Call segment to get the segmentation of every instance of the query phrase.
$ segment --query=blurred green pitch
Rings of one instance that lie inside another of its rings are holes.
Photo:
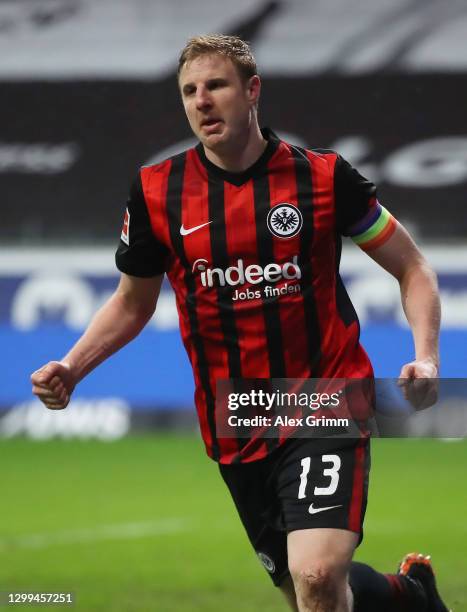
[[[77,601],[75,607],[42,606],[34,609],[66,609],[83,611],[230,612],[284,611],[286,607],[250,548],[228,493],[213,462],[206,457],[201,441],[195,436],[137,436],[110,443],[71,441],[35,442],[19,439],[0,442],[1,495],[0,500],[0,590],[74,591]],[[432,555],[443,595],[455,612],[467,611],[467,441],[446,443],[437,440],[374,440],[373,445],[373,465],[364,541],[356,556],[383,571],[394,571],[402,555],[415,550]],[[30,605],[13,608],[32,609]]]

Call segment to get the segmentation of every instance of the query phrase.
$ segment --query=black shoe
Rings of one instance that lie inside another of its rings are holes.
[[[404,557],[399,566],[398,574],[416,582],[423,590],[426,595],[427,601],[427,612],[450,612],[442,600],[438,592],[436,585],[435,576],[431,563],[431,557],[416,553],[409,553]]]

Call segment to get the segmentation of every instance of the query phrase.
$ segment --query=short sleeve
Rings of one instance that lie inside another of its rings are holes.
[[[349,236],[363,251],[370,251],[383,245],[393,234],[397,226],[397,222],[390,212],[379,203],[376,197],[376,188],[374,184],[364,177],[345,160],[339,155],[336,161],[334,178],[336,213],[336,224],[338,232],[345,236]]]
[[[150,277],[162,274],[166,271],[170,253],[167,247],[159,242],[154,235],[152,229],[142,186],[140,173],[139,172],[131,187],[127,203],[119,245],[115,256],[117,268],[122,272],[137,277]]]
[[[364,177],[343,158],[338,154],[335,166],[334,177],[334,181],[337,231],[345,236],[351,235],[349,230],[366,216],[376,204],[376,186],[370,181]]]

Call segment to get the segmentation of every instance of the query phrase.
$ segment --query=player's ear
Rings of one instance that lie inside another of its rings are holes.
[[[257,105],[259,100],[260,93],[261,87],[261,81],[259,75],[253,75],[248,81],[248,87],[247,91],[249,100],[252,105]]]

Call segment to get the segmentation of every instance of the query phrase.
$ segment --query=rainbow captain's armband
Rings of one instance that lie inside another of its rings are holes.
[[[365,217],[361,221],[349,228],[348,234],[357,245],[365,251],[374,249],[383,245],[392,235],[396,228],[396,220],[377,200],[375,204]]]

